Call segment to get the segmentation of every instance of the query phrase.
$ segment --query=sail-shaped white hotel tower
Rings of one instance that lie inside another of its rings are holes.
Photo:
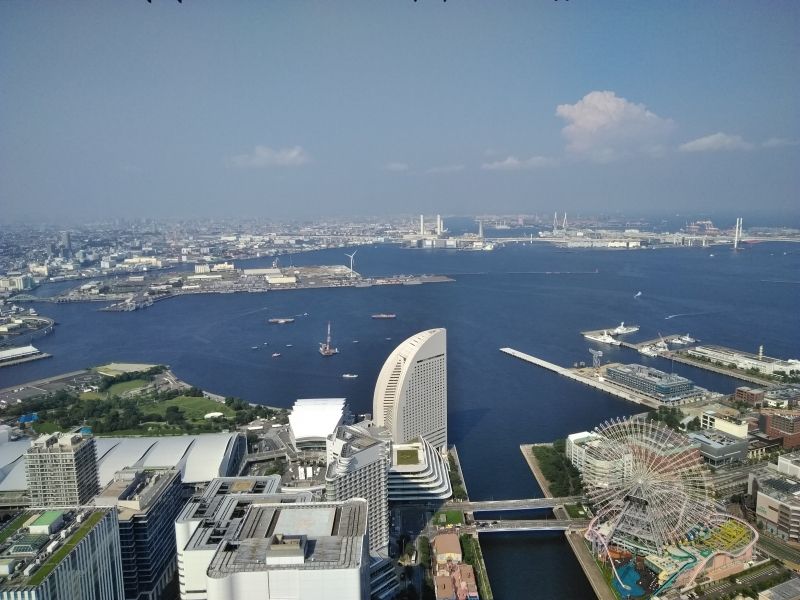
[[[418,438],[424,439],[440,452],[447,452],[447,390],[446,331],[443,327],[417,333],[403,342],[393,351],[384,364],[377,379],[373,402],[373,420],[376,425],[383,426],[388,430],[394,443],[403,444]]]

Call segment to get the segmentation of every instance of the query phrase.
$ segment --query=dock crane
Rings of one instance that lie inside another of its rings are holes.
[[[600,367],[600,360],[604,354],[601,350],[597,350],[590,348],[589,351],[592,356],[592,365],[596,372],[598,372]]]

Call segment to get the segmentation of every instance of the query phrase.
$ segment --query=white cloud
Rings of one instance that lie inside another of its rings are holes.
[[[728,134],[721,132],[716,133],[687,142],[679,146],[679,150],[685,152],[708,152],[738,150],[749,150],[753,148],[753,144],[745,141],[741,136]]]
[[[800,141],[791,139],[772,137],[761,144],[765,148],[775,148],[793,146],[800,144]]]
[[[266,146],[258,145],[254,149],[252,153],[233,156],[229,160],[230,166],[241,168],[263,168],[294,167],[303,165],[310,162],[310,157],[300,145],[289,148],[274,149]]]
[[[409,169],[409,165],[405,163],[399,162],[390,162],[383,166],[384,170],[395,172],[404,172]]]
[[[450,165],[437,166],[427,169],[425,173],[432,174],[446,174],[459,172],[464,170],[464,164],[454,164]]]
[[[541,156],[535,156],[525,159],[521,159],[514,156],[509,156],[502,160],[482,164],[481,168],[485,170],[503,170],[507,171],[518,170],[528,170],[540,168],[555,167],[558,163],[557,159]]]
[[[674,129],[674,123],[669,119],[662,118],[650,111],[642,104],[636,104],[616,95],[614,91],[592,91],[576,103],[559,105],[556,110],[556,115],[568,123],[562,130],[562,135],[566,139],[568,152],[602,162],[607,162],[632,153],[647,152],[654,147]]]

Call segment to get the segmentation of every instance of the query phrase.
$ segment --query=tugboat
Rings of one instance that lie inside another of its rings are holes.
[[[327,334],[326,341],[320,343],[319,351],[322,356],[327,357],[332,356],[338,353],[338,348],[333,347],[331,343],[331,325],[328,321],[327,330]]]

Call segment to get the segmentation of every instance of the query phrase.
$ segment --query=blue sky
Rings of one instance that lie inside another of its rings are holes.
[[[6,218],[84,219],[123,216],[297,216],[436,212],[459,214],[486,212],[693,212],[760,211],[798,215],[800,74],[800,4],[796,2],[607,2],[531,0],[514,2],[408,0],[360,2],[218,2],[170,0],[66,3],[10,0],[0,3],[0,198]]]

